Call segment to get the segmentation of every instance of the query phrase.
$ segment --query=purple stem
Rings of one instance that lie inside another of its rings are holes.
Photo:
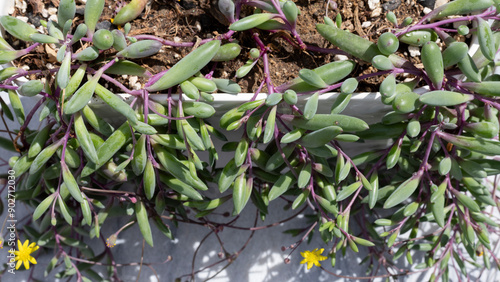
[[[195,42],[183,42],[179,43],[172,41],[164,39],[151,35],[138,35],[133,37],[139,40],[141,40],[147,39],[148,40],[155,40],[163,44],[164,45],[166,45],[174,47],[190,47],[194,46]],[[204,44],[211,41],[216,40],[228,39],[232,38],[230,37],[236,32],[231,30],[224,34],[216,37],[214,38],[208,38],[201,41],[200,44]]]

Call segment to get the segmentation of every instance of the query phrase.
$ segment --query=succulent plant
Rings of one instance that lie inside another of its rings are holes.
[[[498,204],[496,185],[488,185],[486,178],[500,174],[499,112],[500,81],[494,71],[500,40],[495,0],[456,0],[440,7],[413,24],[411,18],[399,24],[391,12],[386,17],[394,26],[373,42],[340,28],[340,16],[334,21],[327,17],[316,29],[334,48],[324,49],[302,42],[296,23],[301,20],[300,10],[293,1],[270,0],[252,1],[219,0],[218,7],[230,24],[227,33],[200,41],[200,45],[166,71],[152,74],[133,60],[152,56],[167,46],[179,48],[195,46],[193,42],[175,42],[149,35],[129,35],[131,21],[138,17],[147,2],[133,0],[118,12],[113,23],[124,27],[112,30],[96,29],[104,7],[104,0],[87,0],[83,22],[75,24],[75,0],[60,0],[57,22],[43,22],[46,35],[13,16],[0,16],[0,24],[13,38],[29,43],[27,48],[15,51],[4,39],[0,40],[0,64],[11,62],[31,52],[40,44],[55,44],[58,66],[48,72],[55,78],[42,81],[48,70],[24,70],[13,66],[0,70],[0,89],[7,90],[12,110],[1,99],[2,116],[20,123],[14,140],[0,139],[1,147],[20,153],[8,161],[19,183],[15,198],[34,207],[33,218],[23,231],[43,248],[57,249],[48,273],[62,260],[66,263],[66,271],[56,275],[84,280],[105,278],[94,272],[80,269],[82,258],[87,263],[102,259],[78,238],[101,237],[100,229],[113,209],[131,221],[108,238],[107,247],[114,246],[119,232],[137,224],[147,244],[154,246],[150,222],[171,239],[170,225],[185,222],[203,224],[210,221],[210,214],[228,201],[233,203],[233,215],[239,215],[251,203],[257,207],[261,218],[265,219],[271,201],[284,197],[292,209],[309,209],[309,226],[291,234],[305,233],[293,249],[315,230],[320,233],[334,268],[338,251],[358,250],[358,245],[368,248],[369,273],[380,266],[387,271],[382,277],[406,275],[412,271],[398,272],[389,266],[404,254],[411,266],[415,252],[425,253],[425,261],[414,267],[433,270],[432,279],[447,278],[451,268],[459,268],[466,277],[466,265],[480,267],[477,262],[482,254],[485,267],[489,268],[492,260],[500,267],[500,261],[492,248],[490,233],[499,234],[498,217],[490,214]],[[327,63],[314,69],[301,69],[293,80],[281,85],[273,84],[269,68],[271,52],[257,31],[289,34],[289,43],[298,48],[312,52],[350,55],[348,60]],[[211,103],[219,92],[238,93],[242,90],[235,81],[212,77],[218,62],[233,60],[241,55],[242,48],[234,39],[237,32],[249,32],[253,40],[248,61],[235,72],[236,79],[248,75],[257,64],[263,65],[264,74],[253,98],[224,113],[217,113]],[[343,113],[361,80],[385,75],[379,89],[382,102],[393,109],[380,120],[365,121]],[[366,142],[391,139],[389,147],[350,156],[343,148],[345,142]],[[115,125],[101,118],[89,102],[96,96],[122,116],[122,124]],[[422,68],[399,56],[398,52],[406,45],[421,47]],[[141,90],[128,89],[115,78],[123,73],[144,78]],[[480,49],[473,55],[465,43],[456,41],[455,34],[464,35],[476,31]],[[339,90],[329,113],[318,112],[321,94]],[[379,71],[356,77],[349,77],[360,60],[370,64]],[[25,112],[18,95],[40,98],[34,109]],[[28,129],[28,123],[37,116],[45,124],[38,130]],[[235,156],[227,162],[218,158],[220,151],[233,151]],[[217,183],[219,197],[208,197],[209,183]],[[152,98],[158,91],[166,91],[168,98],[160,103]],[[454,29],[447,25],[464,21],[475,24],[475,30],[464,25]],[[37,78],[18,86],[16,79],[29,75]],[[227,141],[228,134],[242,134],[237,142]],[[307,259],[308,264],[321,257],[316,250]],[[265,84],[268,98],[256,99]],[[131,103],[124,102],[117,91],[130,95]],[[420,227],[427,223],[436,228],[430,233]],[[241,7],[251,7],[252,14],[244,16]],[[214,146],[214,137],[224,142],[222,148]],[[186,209],[194,210],[195,216],[187,216]],[[131,189],[124,188],[124,183],[133,184]],[[208,158],[199,157],[206,150]]]

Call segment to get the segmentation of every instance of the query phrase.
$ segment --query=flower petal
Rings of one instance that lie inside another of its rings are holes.
[[[24,260],[23,263],[24,261],[24,266],[28,271],[29,269],[29,267],[30,265],[28,260]]]
[[[20,267],[22,263],[22,261],[20,260],[18,260],[16,265],[16,269],[17,271]]]
[[[313,264],[314,263],[309,261],[307,264],[307,268],[308,270],[312,268]]]
[[[32,264],[37,264],[37,262],[35,258],[31,256],[29,256],[28,259]]]

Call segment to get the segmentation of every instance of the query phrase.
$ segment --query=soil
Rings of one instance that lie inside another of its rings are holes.
[[[423,7],[414,0],[382,0],[379,5],[381,13],[370,9],[367,0],[350,1],[346,0],[329,1],[325,0],[295,0],[301,12],[298,21],[298,30],[302,40],[307,44],[328,48],[334,47],[315,30],[315,23],[323,23],[323,17],[327,15],[334,20],[338,12],[343,18],[342,27],[343,28],[371,40],[375,39],[389,28],[390,24],[385,18],[385,13],[390,9],[397,15],[399,23],[408,16],[415,20],[423,16]],[[132,22],[132,34],[149,34],[170,40],[176,40],[196,42],[197,38],[210,38],[226,32],[228,24],[217,8],[217,0],[153,0],[141,17]],[[275,85],[280,85],[296,77],[299,70],[303,68],[313,69],[336,59],[334,55],[305,51],[293,46],[284,39],[289,35],[282,33],[271,34],[266,32],[259,35],[267,46],[271,48],[270,59],[271,79]],[[256,47],[248,32],[239,32],[236,37],[243,49],[239,57],[234,61],[219,63],[213,77],[235,79],[242,86],[242,92],[255,92],[263,76],[263,67],[261,61],[250,74],[240,80],[234,78],[236,70],[248,60],[249,49]],[[164,48],[163,51],[150,58],[135,60],[153,73],[157,73],[170,67],[189,52],[192,48]],[[26,55],[18,64],[27,65],[32,69],[46,69],[47,63],[54,63],[55,53],[48,47],[35,49],[37,54]],[[35,26],[39,26],[42,13],[43,8],[47,9],[57,4],[58,0],[26,0],[29,4],[25,14]],[[121,1],[106,0],[103,16],[104,20],[101,24],[103,28],[114,28],[109,21],[118,9]],[[377,91],[380,78],[375,78],[361,82],[358,91]],[[352,75],[356,76],[375,71],[371,66],[360,62]],[[83,6],[78,6],[76,24],[83,21]],[[403,56],[415,63],[419,63],[418,59],[410,57],[403,51]],[[11,41],[16,48],[21,48],[20,43]],[[119,78],[124,84],[128,86],[128,79]],[[13,16],[21,15],[20,11],[16,9]],[[245,14],[250,14],[252,10],[243,10]]]

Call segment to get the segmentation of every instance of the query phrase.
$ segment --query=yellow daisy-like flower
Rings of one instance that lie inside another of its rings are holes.
[[[35,242],[29,244],[29,240],[26,240],[22,245],[19,239],[17,242],[18,247],[18,251],[14,251],[15,256],[16,254],[15,261],[17,261],[16,268],[16,270],[20,268],[21,264],[24,264],[24,266],[28,271],[31,262],[33,264],[38,264],[34,257],[30,255],[37,250],[38,250],[39,246],[37,246]]]
[[[318,248],[315,248],[312,252],[310,251],[301,252],[301,255],[305,258],[301,261],[301,265],[307,263],[307,269],[311,269],[313,264],[319,267],[322,265],[318,262],[328,259],[326,258],[328,257],[320,255],[322,254],[324,250],[323,248],[318,250]]]

